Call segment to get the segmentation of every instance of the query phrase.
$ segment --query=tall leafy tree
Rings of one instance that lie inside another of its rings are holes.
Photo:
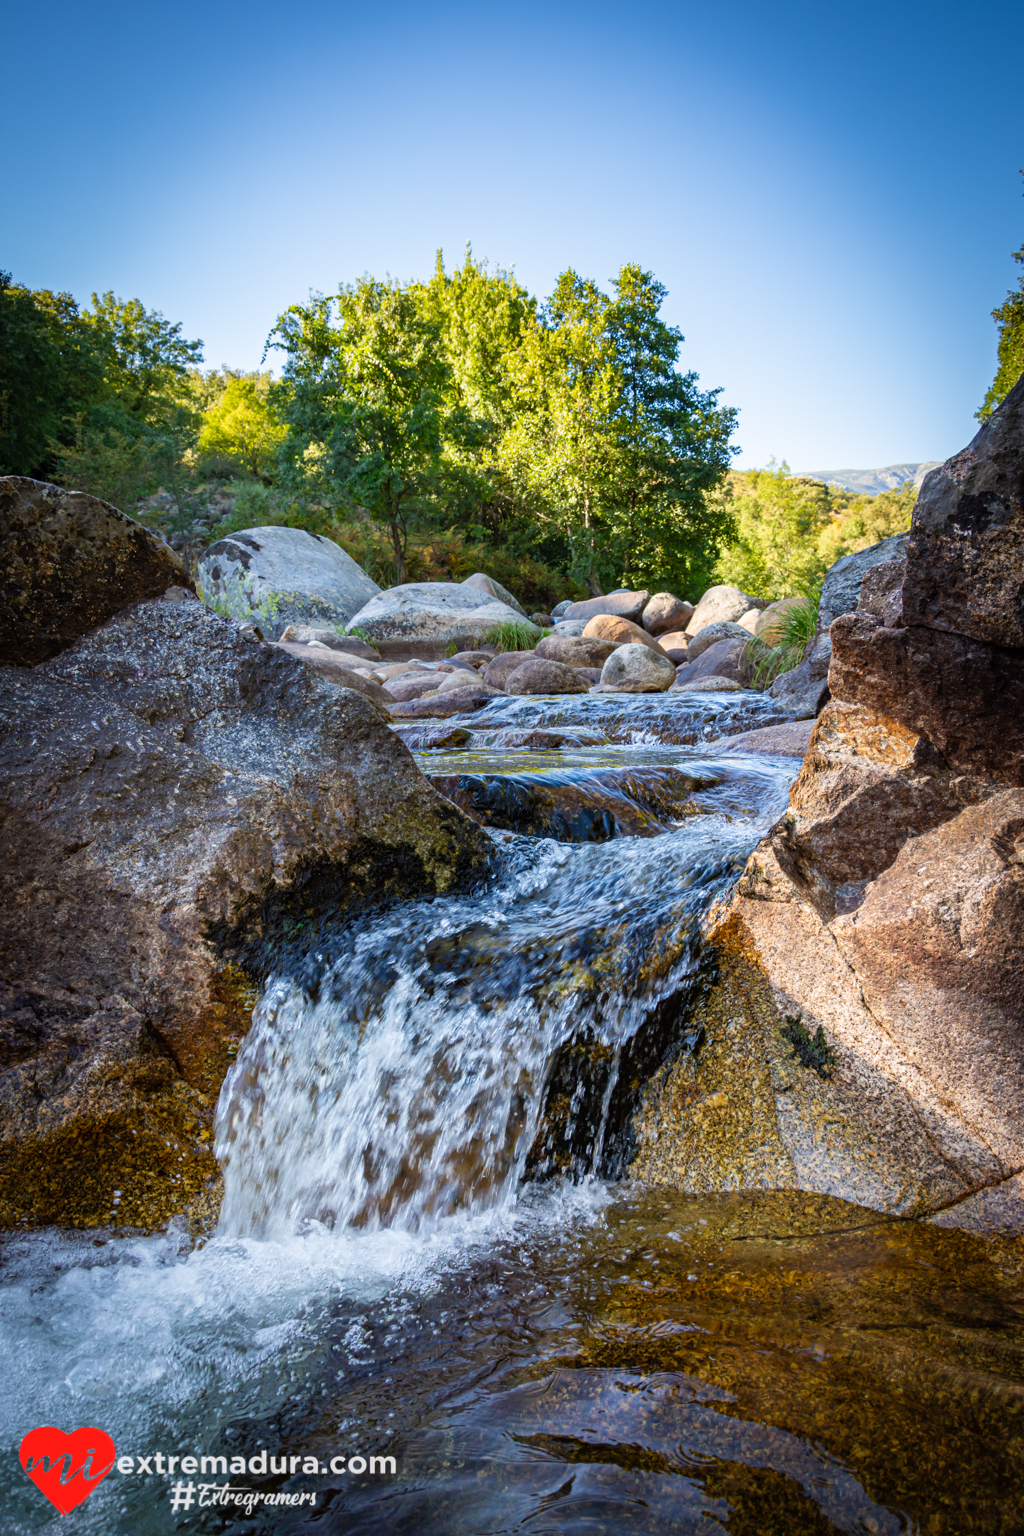
[[[268,343],[286,352],[281,412],[289,432],[283,451],[293,474],[320,476],[351,502],[364,508],[392,539],[397,584],[406,580],[406,545],[411,520],[442,493],[445,475],[445,435],[459,436],[462,414],[450,407],[451,381],[440,340],[440,327],[409,288],[368,278],[341,287],[334,297],[315,296],[308,305],[293,305],[280,317]]]
[[[10,273],[0,273],[0,473],[46,477],[53,469],[55,454],[74,439],[75,419],[87,411],[105,390],[104,359],[93,332],[70,294],[31,290],[12,281]]]
[[[994,411],[1024,373],[1024,273],[1021,273],[1016,290],[1011,290],[1002,304],[991,312],[998,328],[998,363],[996,375],[977,414],[978,419],[985,420]],[[1012,257],[1024,267],[1024,245]]]

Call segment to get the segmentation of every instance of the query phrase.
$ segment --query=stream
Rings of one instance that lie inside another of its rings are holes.
[[[754,1190],[698,1197],[630,1184],[631,1123],[643,1074],[701,1044],[688,1027],[688,1002],[708,971],[702,929],[713,905],[727,896],[755,842],[780,815],[800,759],[723,752],[724,737],[787,718],[760,694],[498,699],[472,718],[458,743],[416,754],[423,772],[490,830],[498,873],[481,889],[367,913],[312,941],[298,964],[270,979],[218,1101],[216,1135],[225,1193],[217,1234],[197,1246],[184,1233],[25,1231],[0,1239],[0,1422],[10,1452],[34,1425],[101,1427],[124,1456],[254,1460],[263,1473],[113,1472],[71,1516],[59,1517],[6,1456],[2,1531],[157,1536],[170,1531],[388,1533],[404,1536],[628,1536],[717,1531],[733,1536],[816,1536],[820,1533],[1018,1533],[1024,1530],[1024,1265],[1018,1244],[885,1216],[818,1195]],[[226,1485],[282,1499],[244,1507],[200,1501],[199,1488]],[[577,733],[556,751],[522,745],[524,731]]]

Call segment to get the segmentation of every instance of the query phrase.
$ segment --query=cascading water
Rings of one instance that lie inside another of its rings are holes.
[[[1024,1379],[1019,1257],[956,1232],[891,1220],[822,1197],[767,1193],[695,1198],[601,1181],[621,1169],[638,1043],[653,1031],[651,1050],[687,1049],[686,998],[701,966],[701,922],[781,807],[797,762],[722,753],[709,741],[779,719],[771,699],[746,695],[502,700],[473,717],[463,752],[424,753],[420,765],[435,777],[485,786],[500,871],[485,889],[365,915],[313,940],[270,980],[219,1103],[217,1137],[226,1188],[218,1235],[196,1247],[182,1235],[23,1233],[0,1238],[1,1503],[5,1536],[54,1536],[71,1525],[88,1536],[168,1536],[175,1531],[263,1536],[299,1531],[344,1536],[489,1536],[515,1531],[581,1536],[608,1529],[634,1536],[785,1536],[1001,1533],[1024,1528],[1021,1469],[1008,1423]],[[17,1466],[17,1444],[30,1427],[99,1425],[127,1455],[175,1454],[178,1470],[111,1476],[63,1522]],[[553,841],[498,830],[503,807],[574,799]],[[587,728],[592,745],[532,755],[505,751],[503,731],[540,726]],[[317,1501],[302,1507],[201,1505],[202,1484]],[[230,1460],[229,1475],[188,1471],[200,1456]],[[394,1453],[395,1473],[374,1473],[365,1456]],[[491,793],[502,777],[517,795]]]

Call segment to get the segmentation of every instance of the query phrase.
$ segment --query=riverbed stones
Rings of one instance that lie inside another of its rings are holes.
[[[601,668],[616,648],[615,642],[586,637],[562,637],[551,635],[538,642],[535,652],[537,657],[558,661],[567,666],[576,667]]]
[[[394,702],[404,703],[438,691],[438,677],[434,673],[408,672],[385,680],[383,688]]]
[[[523,662],[507,675],[504,686],[509,695],[558,695],[586,692],[588,685],[569,667],[557,661],[535,656]]]
[[[709,647],[717,642],[725,640],[736,641],[745,646],[749,641],[749,632],[737,624],[730,621],[717,621],[705,626],[690,638],[687,650],[687,662],[695,662]]]
[[[648,693],[663,692],[670,688],[676,678],[676,668],[669,658],[658,654],[649,647],[641,644],[626,644],[615,649],[605,662],[601,672],[600,685],[603,691],[614,691],[632,693]]]
[[[38,1049],[42,1101],[33,1086],[36,1045],[30,1038],[0,1085],[0,1220],[89,1224],[110,1219],[157,1226],[183,1207],[194,1185],[160,1172],[188,1166],[208,1176],[211,1112],[226,1068],[249,1021],[254,987],[269,967],[287,967],[287,936],[296,921],[307,923],[367,901],[450,889],[485,869],[490,853],[478,830],[426,785],[405,749],[367,699],[332,684],[284,650],[244,636],[239,626],[190,599],[132,604],[46,664],[0,672],[0,973],[57,1020]],[[127,1151],[134,1139],[155,1145],[157,1124],[174,1152],[159,1164]],[[148,1120],[132,1095],[155,1094]],[[59,1021],[60,1009],[72,1010],[67,1030]]]
[[[686,663],[677,669],[676,686],[696,682],[708,677],[715,676],[731,679],[741,686],[750,686],[750,668],[745,659],[747,640],[746,635],[742,641],[729,638],[714,641],[693,660],[687,659]]]
[[[720,584],[710,588],[702,596],[685,627],[687,635],[694,636],[705,626],[717,622],[735,622],[753,607],[762,608],[764,603],[730,584]]]
[[[659,646],[663,651],[677,666],[687,661],[689,637],[683,632],[674,631],[657,636]]]
[[[459,715],[470,715],[483,708],[493,700],[504,696],[501,690],[491,688],[482,682],[472,686],[462,687],[446,693],[433,692],[428,695],[403,702],[396,702],[391,708],[392,720],[444,719]]]
[[[186,567],[161,539],[112,506],[92,496],[23,477],[0,476],[0,663],[31,667],[50,658],[132,602],[160,595],[170,586],[192,591],[193,581]]]
[[[353,657],[376,662],[381,662],[380,652],[357,637],[343,634],[333,629],[310,625],[290,624],[281,632],[280,641],[295,644],[322,644],[333,650],[345,653]]]
[[[385,719],[391,699],[386,691],[366,673],[345,664],[345,653],[324,647],[278,642],[277,648],[285,651],[311,668],[336,686],[353,689],[373,702]]]
[[[583,632],[584,638],[608,641],[616,646],[628,644],[640,644],[648,647],[660,655],[665,655],[659,642],[652,637],[640,626],[618,616],[610,615],[598,615],[587,621]]]
[[[623,591],[570,604],[562,616],[565,620],[582,620],[585,624],[597,615],[608,615],[638,623],[651,596],[647,590],[636,591]]]
[[[683,631],[693,614],[693,605],[667,592],[660,592],[652,595],[643,610],[641,621],[645,630],[657,639],[663,634]]]
[[[217,613],[245,622],[256,622],[267,639],[278,639],[290,623],[337,629],[348,621],[380,588],[338,544],[322,535],[312,534],[302,529],[275,525],[255,527],[219,539],[204,552],[197,568],[197,586],[204,601]]]
[[[800,720],[747,731],[713,744],[718,750],[729,752],[749,752],[804,759],[814,727],[814,720]]]
[[[502,653],[495,657],[485,666],[480,674],[483,682],[489,686],[498,690],[504,690],[508,678],[521,664],[537,655],[534,650]]]
[[[541,631],[518,611],[475,586],[459,583],[425,582],[401,584],[379,593],[353,615],[347,629],[358,632],[384,654],[394,654],[396,649],[436,658],[451,645],[480,649],[490,633],[502,625],[516,624],[529,636],[539,640]]]
[[[679,681],[673,684],[670,691],[677,692],[711,693],[744,691],[744,686],[733,678],[712,674],[703,677]]]

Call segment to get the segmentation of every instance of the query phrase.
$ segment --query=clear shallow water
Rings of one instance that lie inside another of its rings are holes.
[[[306,963],[302,984],[281,976],[270,985],[220,1102],[218,1137],[226,1177],[220,1233],[196,1251],[177,1238],[35,1233],[0,1241],[4,1531],[164,1532],[313,1530],[420,1533],[713,1531],[770,1533],[1014,1531],[1021,1464],[1021,1275],[1012,1249],[806,1197],[753,1195],[689,1201],[585,1177],[607,1163],[622,1061],[661,1000],[680,1016],[701,957],[700,922],[782,806],[794,765],[665,745],[664,735],[722,725],[713,699],[648,720],[647,745],[551,754],[579,778],[622,764],[680,764],[707,783],[697,814],[661,836],[569,845],[499,834],[505,873],[487,890],[443,901],[411,903],[349,926]],[[105,1428],[122,1454],[312,1454],[396,1454],[397,1475],[236,1475],[233,1486],[316,1491],[315,1510],[171,1510],[172,1477],[110,1477],[63,1522],[17,1469],[15,1449],[26,1430],[42,1423]],[[582,1039],[590,1056],[559,1126],[579,1182],[523,1183],[565,1051]],[[639,732],[639,703],[593,697],[607,735]],[[748,729],[747,702],[724,699],[725,718]],[[581,1091],[598,1059],[600,1093]]]

